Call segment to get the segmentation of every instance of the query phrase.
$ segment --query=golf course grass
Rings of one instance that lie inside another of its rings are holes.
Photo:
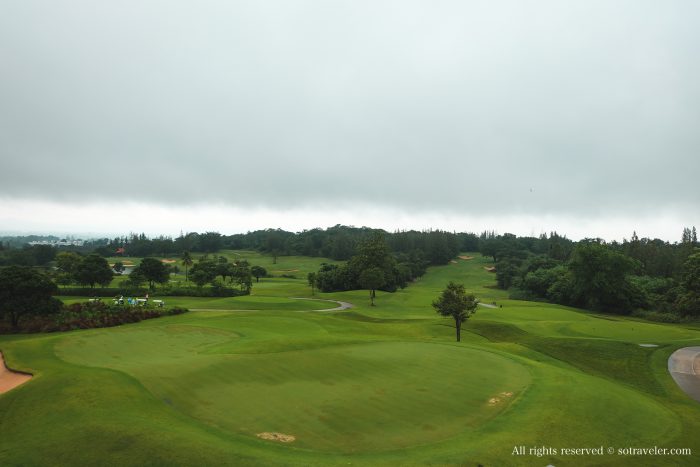
[[[33,373],[33,379],[0,396],[0,465],[487,465],[699,465],[700,405],[677,387],[666,368],[669,355],[679,348],[700,345],[700,330],[692,326],[650,323],[628,318],[596,314],[555,305],[508,300],[505,292],[494,288],[495,276],[484,269],[491,263],[476,254],[474,258],[434,268],[410,286],[393,294],[377,292],[376,307],[370,307],[367,291],[311,295],[305,275],[324,260],[316,258],[280,257],[276,266],[285,270],[299,269],[297,278],[272,277],[255,284],[251,296],[228,298],[166,297],[166,302],[196,311],[113,328],[50,334],[0,336],[0,348],[11,368]],[[485,304],[463,327],[462,342],[454,342],[454,323],[437,315],[430,305],[449,280],[461,282]],[[661,455],[626,455],[617,449],[654,447],[690,449],[690,453]],[[352,302],[352,309],[328,311],[336,303],[294,297]],[[570,454],[561,449],[600,448],[605,452]],[[539,457],[535,447],[556,449]],[[526,447],[526,454],[514,454],[515,447]],[[226,252],[230,255],[253,255],[249,252]]]

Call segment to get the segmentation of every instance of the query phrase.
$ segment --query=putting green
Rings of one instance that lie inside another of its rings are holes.
[[[118,332],[110,331],[64,339],[56,348],[57,355],[70,363],[116,369],[135,377],[163,402],[207,424],[244,436],[253,436],[262,432],[278,432],[296,436],[295,447],[346,452],[389,450],[444,440],[468,429],[476,428],[508,407],[531,381],[528,369],[515,361],[490,352],[456,346],[424,343],[390,342],[336,346],[323,349],[249,355],[203,353],[209,347],[239,338],[235,333],[208,328],[182,325]]]

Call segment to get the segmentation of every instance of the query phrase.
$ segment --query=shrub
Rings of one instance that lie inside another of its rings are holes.
[[[83,303],[75,303],[65,306],[58,314],[43,316],[35,316],[21,322],[17,331],[27,333],[64,331],[108,327],[137,322],[148,319],[181,314],[187,312],[186,308],[179,307],[165,308],[156,308],[151,305],[141,306],[116,305],[99,302],[85,302]],[[0,332],[10,332],[11,328],[4,328],[0,326]]]
[[[640,318],[651,321],[663,323],[679,323],[684,320],[678,315],[674,313],[665,313],[657,311],[653,311],[640,309],[637,309],[631,313],[631,317],[632,316]]]

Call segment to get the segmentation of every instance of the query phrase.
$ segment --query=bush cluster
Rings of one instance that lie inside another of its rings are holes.
[[[49,315],[31,315],[20,321],[18,326],[15,330],[7,323],[0,323],[0,333],[18,332],[23,333],[54,332],[109,327],[138,322],[148,319],[181,314],[187,312],[186,308],[177,307],[165,308],[157,308],[150,305],[144,306],[113,305],[100,302],[87,302],[65,305],[59,312]]]

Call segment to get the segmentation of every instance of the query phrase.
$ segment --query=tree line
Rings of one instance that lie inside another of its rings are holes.
[[[489,233],[479,240],[482,255],[492,257],[496,265],[496,281],[500,288],[510,290],[512,298],[542,300],[589,309],[620,314],[634,313],[648,318],[667,321],[700,316],[700,253],[696,228],[684,228],[680,242],[670,243],[657,239],[639,238],[635,231],[629,240],[606,242],[601,239],[584,239],[576,243],[555,233],[538,237],[520,237],[510,234],[499,235]]]
[[[65,250],[46,245],[30,246],[26,244],[21,248],[0,245],[0,265],[11,265],[44,266],[49,264],[60,251],[87,253],[96,253],[104,257],[124,256],[139,257],[159,256],[164,257],[180,257],[186,252],[212,254],[224,249],[245,250],[255,250],[272,256],[274,263],[278,256],[293,255],[328,258],[340,261],[347,261],[357,253],[358,245],[366,238],[377,233],[384,234],[389,250],[393,253],[410,255],[419,252],[430,265],[445,264],[460,251],[478,251],[480,237],[473,233],[457,233],[438,230],[418,231],[413,230],[389,232],[378,229],[337,225],[326,229],[315,229],[293,232],[277,229],[264,229],[241,234],[225,235],[215,232],[181,234],[175,238],[164,236],[150,238],[142,233],[86,242],[86,247]]]
[[[164,236],[150,238],[143,234],[133,234],[108,240],[105,244],[95,248],[95,252],[107,257],[118,255],[139,257],[148,256],[179,256],[186,252],[203,253],[215,253],[223,249],[246,250],[255,250],[269,255],[273,257],[293,255],[328,258],[341,261],[348,260],[356,254],[358,245],[366,238],[378,232],[385,235],[387,244],[392,252],[408,254],[419,249],[430,264],[444,264],[452,258],[460,251],[478,251],[479,236],[472,233],[453,233],[439,230],[421,231],[398,231],[390,233],[380,229],[336,225],[326,229],[313,229],[300,232],[292,232],[279,229],[263,229],[242,234],[224,235],[217,232],[193,233],[182,234],[175,238]]]

